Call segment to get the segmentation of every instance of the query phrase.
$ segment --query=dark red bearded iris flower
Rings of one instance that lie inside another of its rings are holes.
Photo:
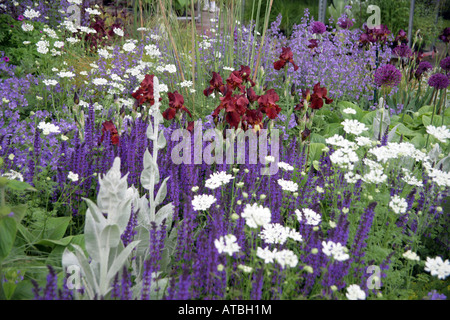
[[[249,66],[247,66],[241,65],[241,69],[239,71],[241,77],[244,83],[245,82],[249,82],[253,88],[254,85],[255,87],[255,83],[251,78],[251,70]]]
[[[258,103],[260,107],[259,110],[264,113],[271,119],[275,119],[278,115],[281,110],[281,109],[276,103],[279,99],[279,97],[277,93],[276,93],[274,89],[269,89],[271,90],[266,91],[266,93],[258,98]]]
[[[254,131],[257,132],[261,129],[263,128],[263,113],[259,110],[247,109],[245,114],[244,117],[244,130],[248,130],[248,125],[251,125]]]
[[[244,93],[245,91],[245,87],[246,86],[242,85],[243,81],[240,71],[236,70],[232,72],[226,81],[229,88],[231,88],[233,91],[238,88],[240,89],[241,93]]]
[[[295,110],[300,110],[307,104],[310,108],[314,109],[318,109],[322,108],[324,104],[324,99],[326,104],[329,104],[333,102],[333,100],[327,96],[327,89],[324,87],[320,87],[320,82],[313,87],[313,93],[311,94],[309,88],[302,92],[302,94],[303,100],[296,106]]]
[[[141,83],[139,88],[136,92],[132,93],[132,95],[137,101],[139,105],[141,105],[145,103],[150,103],[148,104],[153,105],[155,101],[154,100],[154,90],[153,81],[154,75],[149,75],[147,74],[144,79]]]
[[[223,82],[222,78],[219,73],[213,71],[213,75],[211,80],[210,81],[210,86],[203,91],[204,95],[207,96],[211,95],[214,91],[222,93],[222,96],[226,94],[227,89]]]
[[[293,59],[293,53],[289,47],[282,47],[282,52],[280,56],[279,57],[280,60],[274,62],[274,66],[275,70],[279,70],[283,68],[288,63],[292,63],[292,64],[294,67],[294,71],[298,70],[299,67],[296,65]]]
[[[99,141],[103,142],[106,132],[109,132],[110,137],[112,145],[119,145],[119,135],[117,130],[113,122],[111,121],[105,121],[102,125],[102,133],[101,140]]]
[[[163,113],[163,117],[167,120],[172,120],[177,114],[180,110],[188,113],[191,118],[192,116],[189,110],[184,105],[184,97],[176,91],[172,93],[170,92],[168,93],[169,103],[169,108],[164,111]]]

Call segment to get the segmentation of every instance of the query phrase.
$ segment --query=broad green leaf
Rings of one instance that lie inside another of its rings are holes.
[[[309,147],[309,155],[308,162],[310,163],[316,160],[319,160],[321,155],[323,151],[326,147],[326,145],[322,143],[311,143]]]
[[[12,297],[15,291],[17,286],[18,285],[11,281],[6,281],[8,282],[3,282],[3,291],[5,295],[6,299],[6,300],[10,300]]]
[[[15,191],[38,191],[30,185],[28,183],[17,180],[9,180],[7,184],[7,188],[8,188]]]
[[[64,236],[68,226],[71,220],[71,217],[50,217],[46,222],[46,226],[45,231],[43,237],[44,239],[55,240],[59,240]]]
[[[418,135],[414,137],[410,142],[411,143],[415,146],[415,148],[420,150],[425,147],[426,141],[426,140],[423,135]]]
[[[13,246],[16,235],[17,230],[17,226],[16,222],[13,218],[9,217],[2,217],[0,220],[0,261],[8,256]]]
[[[64,247],[70,244],[73,238],[73,236],[68,236],[59,240],[45,239],[40,240],[35,243],[35,244],[48,246],[53,247],[58,245],[60,246],[64,246]]]
[[[156,212],[155,222],[158,226],[161,225],[163,220],[166,219],[166,225],[169,226],[171,225],[173,216],[174,208],[173,204],[171,203],[169,203],[167,204],[158,210],[157,214]]]
[[[16,221],[19,224],[25,215],[26,214],[27,206],[28,205],[23,204],[21,205],[17,205],[11,208],[11,210],[14,214],[13,217]]]

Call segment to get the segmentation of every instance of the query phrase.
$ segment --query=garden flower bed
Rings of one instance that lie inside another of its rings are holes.
[[[449,255],[450,117],[448,90],[450,81],[449,30],[444,29],[438,40],[447,46],[431,63],[408,47],[405,31],[393,35],[385,26],[356,28],[347,13],[327,24],[314,20],[306,10],[301,24],[294,26],[290,37],[280,32],[281,15],[272,24],[235,20],[240,6],[221,7],[207,32],[202,35],[192,21],[180,28],[163,1],[157,1],[158,10],[146,24],[137,18],[143,8],[134,7],[134,17],[125,11],[113,12],[81,0],[63,0],[56,2],[22,1],[0,4],[0,264],[0,299],[90,300],[97,299],[136,300],[286,300],[309,299],[346,300],[440,300],[448,298]],[[74,23],[70,14],[79,10],[80,24]]]

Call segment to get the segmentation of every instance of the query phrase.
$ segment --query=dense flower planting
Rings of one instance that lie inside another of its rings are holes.
[[[0,5],[0,116],[0,298],[58,300],[96,299],[235,300],[316,299],[356,300],[375,299],[447,299],[449,273],[450,110],[448,102],[449,56],[430,62],[403,42],[407,33],[392,34],[384,25],[374,29],[353,27],[355,21],[346,15],[327,24],[315,20],[307,13],[289,38],[278,30],[282,16],[262,31],[252,22],[228,21],[224,26],[214,19],[210,33],[194,34],[191,48],[175,43],[173,29],[162,23],[154,28],[131,26],[126,14],[111,13],[84,0],[63,0],[55,2],[15,1]],[[80,24],[74,24],[66,12],[73,4],[81,7]],[[447,28],[437,40],[448,43]]]

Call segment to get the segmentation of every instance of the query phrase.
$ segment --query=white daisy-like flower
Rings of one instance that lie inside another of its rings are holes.
[[[245,265],[240,264],[237,268],[240,270],[241,270],[245,273],[251,273],[253,270],[253,268]]]
[[[92,80],[92,83],[97,86],[104,85],[108,84],[108,80],[103,78],[96,78]]]
[[[302,242],[303,240],[302,236],[299,233],[292,229],[288,227],[283,226],[278,223],[269,223],[264,225],[262,230],[260,233],[260,237],[265,243],[272,244],[283,244],[289,239]]]
[[[217,172],[212,174],[209,179],[205,181],[205,186],[210,189],[215,189],[230,182],[234,177],[230,174],[228,174],[224,171],[220,171],[222,172]]]
[[[379,169],[371,169],[368,174],[363,175],[362,179],[364,182],[378,184],[384,183],[387,179],[387,175],[385,174],[384,174],[383,170]]]
[[[60,41],[56,41],[54,44],[54,47],[58,48],[62,48],[64,46],[64,42]]]
[[[325,139],[326,143],[332,145],[346,148],[351,149],[355,147],[355,143],[346,139],[340,135],[336,134],[335,135],[329,138]]]
[[[157,66],[156,69],[156,71],[161,73],[165,72],[165,68],[162,66]]]
[[[402,168],[404,175],[401,179],[408,184],[412,186],[421,187],[423,187],[423,182],[418,180],[415,176],[413,176],[409,170],[405,168]]]
[[[311,209],[307,208],[305,208],[300,210],[298,209],[295,210],[296,215],[299,222],[300,222],[304,221],[303,216],[305,219],[305,224],[315,226],[319,225],[321,222],[321,218],[320,214],[317,213]]]
[[[31,20],[32,19],[37,18],[41,15],[39,11],[36,11],[32,9],[26,9],[24,13],[23,14],[24,17]]]
[[[195,211],[201,211],[206,210],[210,208],[212,204],[214,204],[217,200],[214,196],[210,195],[195,195],[192,201],[192,204]]]
[[[344,180],[345,179],[347,183],[352,184],[357,183],[361,178],[361,176],[350,171],[351,172],[347,172],[344,176]]]
[[[121,37],[125,36],[124,35],[124,31],[122,29],[115,27],[114,29],[113,27],[113,32],[117,35]]]
[[[404,214],[407,210],[408,205],[405,199],[398,196],[398,195],[394,195],[396,196],[392,197],[390,202],[389,203],[389,207],[397,214]]]
[[[189,80],[187,80],[180,83],[181,88],[182,87],[191,87],[193,86],[193,82]]]
[[[298,263],[298,258],[296,254],[292,251],[287,249],[285,249],[275,253],[275,261],[280,264],[283,269],[287,266],[292,268],[296,266]]]
[[[90,14],[88,15],[101,15],[101,12],[96,9],[88,8],[87,8],[84,10]]]
[[[58,39],[58,37],[56,33],[53,29],[49,28],[44,28],[43,30],[49,37],[54,39]]]
[[[299,191],[298,190],[298,184],[294,182],[289,180],[279,179],[277,181],[278,183],[284,191],[295,192]]]
[[[71,78],[75,76],[75,74],[73,72],[69,71],[62,71],[56,74],[58,75],[58,76],[62,78]]]
[[[103,57],[105,59],[111,58],[112,56],[109,52],[108,50],[100,48],[97,53],[99,54],[99,56]]]
[[[176,71],[176,66],[172,64],[169,64],[164,67],[165,71],[169,72],[170,73],[175,73]]]
[[[450,138],[450,131],[445,125],[440,127],[436,127],[432,125],[428,125],[426,128],[427,133],[433,136],[441,142],[446,143],[448,138],[449,140]]]
[[[123,45],[123,47],[124,51],[129,52],[133,51],[136,47],[136,45],[132,42],[128,42]]]
[[[1,176],[5,177],[10,180],[18,180],[23,182],[23,175],[21,173],[10,169],[8,173],[1,174],[3,175]]]
[[[233,234],[229,234],[225,236],[221,236],[218,240],[217,238],[214,243],[217,250],[218,250],[219,254],[224,253],[225,253],[231,256],[240,250],[240,246],[238,245],[236,236],[233,235]]]
[[[72,4],[81,5],[83,0],[67,0],[68,2]]]
[[[257,204],[252,204],[254,205],[247,204],[242,214],[241,215],[242,218],[245,218],[246,222],[247,225],[251,228],[256,228],[261,227],[271,222],[271,213],[270,209],[269,209]]]
[[[343,110],[343,113],[348,114],[355,114],[357,113],[355,109],[351,108],[347,108]]]
[[[151,34],[150,37],[151,39],[157,41],[161,39],[161,36],[160,36],[156,34]]]
[[[332,241],[322,241],[322,250],[324,254],[328,256],[332,256],[335,260],[342,261],[349,259],[349,255],[345,252],[347,251],[345,247],[340,243],[336,243]]]
[[[78,181],[79,179],[79,175],[74,173],[71,171],[69,171],[68,178],[70,180],[74,182]]]
[[[366,293],[361,289],[359,285],[354,284],[347,286],[347,290],[346,297],[350,300],[365,300],[366,298]]]
[[[416,253],[411,251],[412,250],[409,250],[405,252],[402,256],[409,260],[414,261],[420,261],[420,258]]]
[[[66,38],[66,42],[67,41],[72,44],[75,43],[79,42],[81,40],[73,37],[68,37],[70,38]]]
[[[256,256],[262,259],[263,259],[266,264],[270,263],[274,263],[273,262],[275,258],[275,254],[277,251],[277,249],[274,249],[274,251],[271,251],[268,246],[263,249],[260,247],[257,248]]]
[[[31,24],[27,23],[23,23],[21,27],[23,31],[28,32],[32,31],[34,30],[34,26]]]
[[[444,262],[443,259],[439,256],[438,256],[434,258],[427,257],[424,270],[428,272],[433,276],[437,276],[439,278],[437,279],[445,280],[450,274],[450,263],[448,259],[447,258]]]
[[[48,135],[51,133],[60,133],[60,128],[57,126],[51,123],[45,123],[45,121],[43,121],[39,123],[38,128],[42,130],[44,135]]]
[[[347,168],[349,170],[353,170],[354,164],[355,163],[359,161],[359,157],[358,157],[357,153],[350,148],[346,147],[342,147],[342,148],[337,149],[330,157],[331,162],[336,165],[343,168]]]
[[[58,84],[59,83],[55,80],[50,79],[46,79],[42,81],[44,82],[43,83],[47,86],[54,86]]]
[[[149,44],[144,47],[146,54],[152,57],[157,57],[161,55],[161,53],[157,46],[153,44]]]
[[[49,49],[49,42],[46,40],[41,40],[36,43],[38,53],[44,54],[48,53]]]
[[[275,157],[273,156],[269,156],[271,155],[265,157],[266,165],[267,163],[271,163],[275,162]]]
[[[286,171],[293,171],[294,169],[294,167],[289,164],[285,162],[278,162],[278,167]]]
[[[230,67],[224,66],[223,69],[229,71],[233,71],[236,70],[232,67]]]
[[[365,125],[357,120],[351,119],[347,119],[340,123],[344,126],[344,130],[347,134],[348,133],[356,135],[359,135],[365,131],[369,130],[368,129]]]
[[[363,147],[367,146],[371,146],[372,144],[372,140],[370,138],[361,136],[359,136],[355,138],[357,145]]]

